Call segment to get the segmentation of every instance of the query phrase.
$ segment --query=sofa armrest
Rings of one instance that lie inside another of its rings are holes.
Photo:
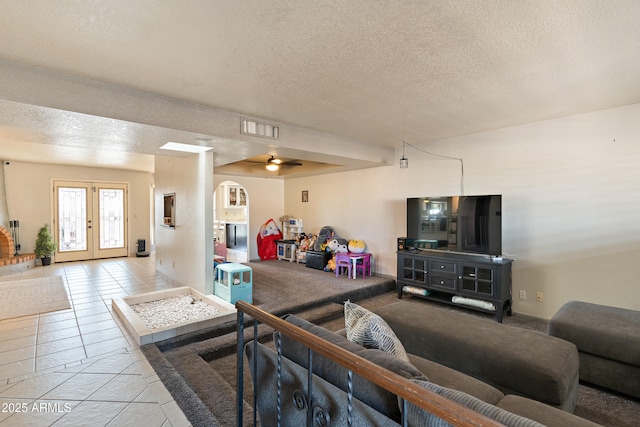
[[[493,405],[497,404],[504,396],[502,392],[492,386],[472,377],[442,365],[414,355],[409,354],[409,359],[411,363],[429,379],[429,381],[444,387],[461,391]]]
[[[600,425],[567,412],[540,402],[520,396],[512,395],[508,395],[495,405],[510,412],[536,421],[548,427],[601,427]]]

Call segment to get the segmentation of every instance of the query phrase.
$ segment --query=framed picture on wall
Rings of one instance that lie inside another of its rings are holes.
[[[308,190],[303,190],[302,193],[302,202],[308,202],[309,199]]]

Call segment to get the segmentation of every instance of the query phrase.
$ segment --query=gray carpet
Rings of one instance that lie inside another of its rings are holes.
[[[235,426],[236,408],[236,343],[235,322],[210,330],[146,346],[142,350],[193,426]],[[284,261],[250,262],[254,272],[254,304],[277,315],[292,313],[333,330],[343,329],[343,314],[341,302],[349,298],[370,309],[397,301],[394,282],[386,278],[349,279],[345,277],[336,278],[333,274],[307,268],[302,264],[289,263]],[[605,426],[618,427],[637,426],[640,419],[640,401],[615,394],[581,383],[575,414]],[[547,321],[517,314],[513,316],[505,316],[504,323],[510,325],[546,333]],[[245,425],[251,425],[251,387],[249,375],[245,375],[245,403],[243,409]],[[465,311],[483,321],[495,322],[495,316],[439,304],[440,308]],[[260,341],[269,341],[272,332],[261,326],[259,333]],[[424,305],[437,304],[423,299]],[[247,340],[252,331],[248,330],[245,334]]]
[[[237,344],[235,321],[220,326],[144,346],[140,348],[193,426],[235,426],[236,412],[235,389],[235,364],[232,372],[218,371],[215,367],[218,360],[229,358],[234,361]],[[304,265],[277,260],[247,263],[253,268],[253,304],[278,316],[288,313],[294,313],[319,324],[342,316],[342,302],[346,300],[361,301],[378,295],[395,293],[395,280],[388,277],[371,277],[350,279],[345,276],[337,277],[332,273],[308,268]],[[271,331],[262,327],[259,332],[265,341],[270,337]],[[245,419],[250,419],[252,411],[249,405],[244,406]],[[248,330],[245,334],[248,340],[252,331]]]
[[[265,262],[253,262],[249,263],[253,270],[254,287],[253,304],[264,310],[276,315],[280,315],[295,311],[299,312],[309,308],[331,302],[342,302],[349,298],[362,299],[395,289],[395,279],[387,277],[371,277],[351,279],[345,275],[337,277],[334,273],[308,268],[303,264],[291,263],[284,261],[269,261]]]

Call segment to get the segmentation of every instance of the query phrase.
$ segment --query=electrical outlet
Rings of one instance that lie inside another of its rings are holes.
[[[543,300],[543,293],[541,292],[537,292],[536,295],[536,301],[538,302],[542,302]]]
[[[526,291],[524,290],[520,290],[519,293],[519,298],[522,300],[526,300]]]

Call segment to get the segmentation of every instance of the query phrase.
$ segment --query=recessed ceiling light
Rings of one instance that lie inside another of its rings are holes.
[[[206,147],[188,144],[179,143],[173,142],[169,142],[160,147],[160,149],[192,153],[200,153],[208,151],[212,149],[212,147]]]

